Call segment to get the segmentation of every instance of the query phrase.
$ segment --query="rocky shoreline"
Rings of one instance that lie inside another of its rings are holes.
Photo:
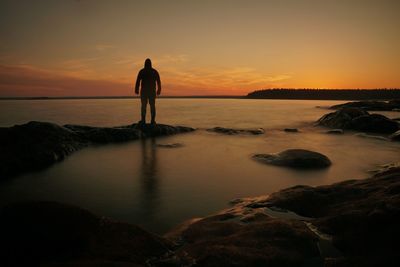
[[[125,142],[140,139],[171,135],[190,132],[195,130],[194,128],[181,126],[173,126],[161,124],[149,125],[134,124],[130,125],[115,127],[96,127],[76,125],[67,125],[61,126],[53,123],[32,121],[25,124],[8,127],[0,127],[0,181],[29,171],[33,171],[42,169],[62,160],[73,152],[93,144],[101,144]]]

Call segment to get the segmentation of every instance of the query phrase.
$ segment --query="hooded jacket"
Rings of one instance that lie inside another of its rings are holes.
[[[140,86],[140,94],[143,95],[154,95],[155,97],[156,89],[156,84],[158,87],[159,92],[161,92],[161,84],[160,77],[158,71],[152,68],[152,64],[150,59],[146,59],[144,64],[144,68],[139,71],[137,78],[135,87],[135,91],[138,92]]]

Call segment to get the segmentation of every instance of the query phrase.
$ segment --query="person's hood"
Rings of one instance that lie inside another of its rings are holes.
[[[146,68],[152,68],[152,64],[150,59],[148,57],[145,61],[144,66]]]

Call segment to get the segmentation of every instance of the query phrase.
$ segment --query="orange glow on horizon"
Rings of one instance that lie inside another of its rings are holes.
[[[122,2],[118,4],[98,1],[76,1],[32,3],[28,2],[24,7],[12,2],[0,2],[0,16],[4,27],[0,29],[0,97],[11,96],[120,96],[133,95],[133,84],[145,58],[150,57],[160,74],[163,86],[163,95],[171,96],[188,95],[244,95],[255,90],[267,88],[333,88],[337,89],[360,88],[400,88],[400,51],[397,46],[400,41],[399,31],[400,19],[396,11],[400,9],[400,2],[386,0],[380,1],[342,1],[323,2],[309,0],[289,1],[200,1],[176,1],[172,0],[147,3]],[[6,14],[19,14],[14,17]]]

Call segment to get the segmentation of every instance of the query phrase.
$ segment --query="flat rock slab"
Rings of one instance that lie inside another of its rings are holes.
[[[28,171],[37,170],[47,167],[56,162],[60,161],[73,152],[87,146],[94,144],[101,144],[123,142],[145,138],[172,135],[194,131],[194,128],[179,126],[173,126],[160,124],[154,125],[148,125],[134,124],[125,126],[113,127],[97,127],[77,125],[67,125],[61,126],[53,123],[32,121],[25,124],[0,128],[0,180],[14,176]]]
[[[264,129],[260,128],[256,129],[241,129],[229,128],[219,127],[215,127],[213,128],[207,129],[207,131],[219,133],[229,135],[247,134],[250,135],[260,135],[265,133]]]
[[[275,154],[257,154],[253,155],[254,159],[263,163],[280,166],[283,166],[300,169],[317,169],[329,167],[331,163],[330,159],[326,156],[320,153],[312,151],[301,149],[291,149]]]

